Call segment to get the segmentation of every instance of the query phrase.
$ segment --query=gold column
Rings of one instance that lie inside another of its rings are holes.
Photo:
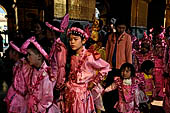
[[[92,21],[93,15],[94,17],[95,9],[96,0],[68,0],[68,13],[70,14],[70,18],[72,19],[83,20],[87,20]]]
[[[54,0],[54,16],[55,18],[59,18],[63,17],[66,13],[67,11],[69,14],[70,19],[81,20],[92,21],[95,11],[96,0]]]
[[[131,26],[138,26],[147,27],[147,23],[148,11],[148,5],[150,1],[151,3],[151,0],[132,0],[131,11]]]
[[[166,27],[170,26],[170,0],[166,0],[166,4],[165,15],[165,27]]]
[[[62,18],[66,13],[66,0],[54,0],[54,18]]]

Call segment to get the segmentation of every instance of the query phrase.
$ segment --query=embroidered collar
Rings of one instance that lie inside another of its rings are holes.
[[[123,84],[126,85],[131,85],[132,83],[132,79],[130,78],[128,79],[123,79]]]

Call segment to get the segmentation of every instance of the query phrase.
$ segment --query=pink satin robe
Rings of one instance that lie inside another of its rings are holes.
[[[163,76],[164,72],[164,68],[163,57],[162,58],[158,58],[158,56],[154,56],[154,62],[155,66],[154,71],[154,79],[156,91],[157,96],[164,97],[163,91],[164,83],[164,77]]]
[[[90,52],[87,52],[87,51],[84,47],[83,50],[79,56],[72,56],[71,59],[71,70],[69,76],[69,80],[66,84],[65,97],[66,102],[65,103],[65,113],[95,113],[94,101],[90,90],[87,89],[88,85],[88,83],[92,82],[97,85],[100,81],[104,79],[104,78],[110,70],[110,65],[106,62],[100,58],[97,58],[96,60],[96,55]],[[87,57],[84,56],[87,55]]]
[[[8,108],[8,112],[11,113],[27,113],[27,100],[26,98],[28,91],[27,87],[30,74],[31,74],[32,70],[31,66],[28,64],[24,58],[22,58],[22,59],[15,63],[14,67],[13,68],[13,73],[14,77],[13,82],[8,91],[6,98],[4,99],[7,104]]]
[[[135,52],[134,55],[134,64],[136,71],[136,72],[140,72],[141,68],[141,64],[146,60],[150,60],[154,61],[154,57],[152,51],[148,52],[148,53],[144,55],[139,52]]]
[[[163,105],[163,107],[165,111],[165,113],[170,113],[170,76],[164,79],[166,80],[164,81],[165,85],[165,95]]]
[[[123,113],[140,113],[139,108],[139,85],[144,85],[144,81],[142,80],[144,80],[142,76],[138,76],[140,77],[135,77],[131,78],[131,84],[124,84],[122,79],[119,77],[115,77],[114,80],[115,82],[113,83],[105,89],[105,92],[108,92],[114,90],[118,88],[119,97],[119,101],[114,105],[114,108],[116,108],[118,112]]]
[[[53,104],[53,91],[55,83],[56,82],[52,82],[49,78],[50,78],[50,74],[48,70],[50,68],[46,65],[45,61],[40,68],[39,70],[35,69],[33,71],[32,75],[31,75],[28,87],[29,94],[28,97],[28,109],[33,113],[59,113],[61,112],[57,110],[59,110],[55,104]]]
[[[65,73],[66,75],[65,69],[66,61],[67,51],[65,46],[61,40],[60,39],[61,38],[56,39],[52,46],[49,57],[49,61],[50,65],[52,68],[52,72],[54,76],[53,75],[54,80],[52,80],[56,82],[56,86],[55,87],[60,89],[64,84],[65,80]]]

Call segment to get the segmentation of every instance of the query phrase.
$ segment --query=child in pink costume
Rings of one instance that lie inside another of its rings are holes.
[[[164,93],[163,95],[164,79],[163,75],[165,67],[164,63],[164,59],[165,49],[167,45],[166,44],[164,34],[163,32],[155,36],[155,42],[153,50],[154,60],[155,67],[154,70],[154,79],[156,90],[156,96],[158,97],[162,97],[163,99]]]
[[[13,82],[8,91],[6,98],[3,100],[7,103],[8,113],[27,113],[27,103],[26,98],[28,91],[27,87],[30,73],[32,72],[32,68],[31,67],[27,62],[24,57],[20,59],[18,59],[13,67]],[[15,55],[16,53],[14,54],[12,53],[17,52],[20,54],[22,54],[19,48],[11,41],[10,44],[11,48],[13,48],[14,49],[10,49],[10,55]]]
[[[149,37],[145,34],[143,38],[139,40],[139,51],[135,52],[134,55],[134,65],[137,73],[140,72],[141,68],[140,70],[141,64],[144,62],[142,61],[149,60],[155,60],[153,58],[153,54],[151,44],[151,39],[149,39]]]
[[[28,41],[27,44],[27,50],[28,56],[27,56],[29,63],[33,68],[33,71],[30,77],[28,85],[28,94],[29,92],[27,99],[28,97],[28,113],[59,113],[61,112],[57,110],[59,110],[55,104],[53,104],[53,91],[55,83],[50,80],[51,74],[51,68],[46,64],[45,59],[48,60],[48,55],[45,51],[35,40],[35,37],[34,39],[30,39],[29,43]]]
[[[65,97],[65,113],[95,113],[94,101],[91,93],[91,89],[100,83],[100,81],[104,79],[104,78],[110,70],[110,66],[108,63],[101,59],[99,54],[91,49],[90,50],[86,50],[84,46],[83,46],[89,37],[89,35],[85,31],[80,23],[74,23],[70,29],[67,32],[69,39],[70,46],[75,54],[71,56],[71,63],[70,72],[68,80],[68,82],[66,82]]]
[[[149,101],[147,102],[148,108],[144,110],[147,110],[149,113],[151,109],[151,103],[153,100],[154,95],[155,97],[155,91],[154,93],[155,89],[155,86],[153,78],[153,72],[154,66],[155,66],[153,61],[149,60],[145,60],[141,65],[141,76],[142,76],[144,77],[145,85],[143,88],[145,93],[149,98]]]
[[[115,104],[114,108],[116,108],[118,112],[123,113],[140,113],[139,108],[139,94],[140,88],[139,90],[139,85],[144,85],[144,78],[141,76],[135,76],[135,70],[132,64],[128,63],[124,63],[121,67],[120,69],[121,73],[121,76],[119,77],[115,77],[114,80],[116,82],[114,82],[103,91],[108,92],[114,90],[118,88],[119,96],[119,101]]]
[[[158,56],[162,54],[158,53],[160,54],[157,56],[154,55],[154,65],[155,63],[154,75],[155,89],[156,87],[155,91],[156,89],[156,95],[154,96],[163,97],[164,97],[163,91],[164,83],[164,77],[163,76],[164,72],[164,68],[163,57],[162,58]]]

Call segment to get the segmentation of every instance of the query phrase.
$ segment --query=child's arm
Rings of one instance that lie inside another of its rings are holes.
[[[93,69],[96,70],[96,75],[94,75],[94,79],[93,82],[97,84],[98,83],[102,81],[106,77],[108,73],[111,69],[110,68],[110,64],[105,61],[99,57],[97,59],[97,55],[94,55],[96,53],[92,53],[93,55],[89,56],[89,62]],[[99,55],[100,57],[100,54]]]
[[[116,89],[117,87],[116,83],[113,83],[105,89],[104,92],[109,92]]]
[[[63,45],[60,46],[61,50],[60,53],[59,51],[57,55],[56,53],[56,56],[58,64],[58,75],[56,83],[56,87],[58,88],[62,88],[63,84],[64,85],[65,80],[66,76],[65,78],[66,73],[65,68],[66,64],[66,61],[67,51],[65,46],[62,42],[61,44]]]
[[[65,80],[65,76],[66,72],[65,71],[66,59],[67,51],[65,46],[61,41],[59,37],[57,40],[56,39],[53,45],[49,56],[50,58],[49,62],[52,68],[52,72],[53,76],[51,79],[52,81],[56,81],[56,86],[57,88],[61,88],[63,85]]]

